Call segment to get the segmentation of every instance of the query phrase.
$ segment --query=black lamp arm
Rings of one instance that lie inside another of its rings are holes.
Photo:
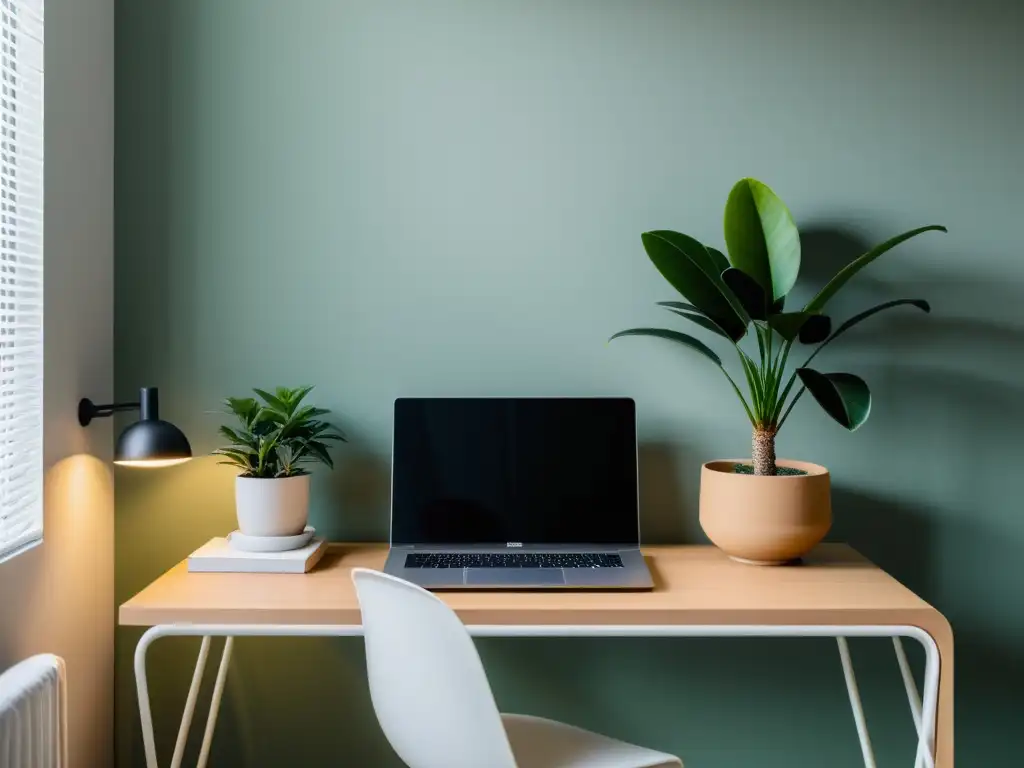
[[[114,413],[139,410],[141,420],[158,419],[158,388],[146,387],[140,390],[140,400],[136,402],[101,404],[95,404],[90,398],[84,398],[79,401],[78,408],[78,421],[84,427],[89,425],[93,419],[111,417]]]
[[[137,410],[141,407],[141,402],[106,404],[95,404],[90,398],[84,398],[80,400],[78,407],[78,419],[80,424],[84,427],[89,425],[93,419],[98,418],[111,417],[114,413]]]

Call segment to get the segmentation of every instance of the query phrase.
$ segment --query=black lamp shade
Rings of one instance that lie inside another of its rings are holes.
[[[191,446],[182,431],[172,424],[159,418],[159,403],[157,388],[141,388],[140,393],[140,420],[126,428],[119,437],[115,447],[114,462],[119,465],[137,467],[166,467],[189,460],[192,456]]]
[[[118,438],[113,459],[116,464],[130,466],[162,467],[184,462],[192,457],[191,447],[185,435],[171,423],[158,419],[149,418],[141,420],[127,427]]]

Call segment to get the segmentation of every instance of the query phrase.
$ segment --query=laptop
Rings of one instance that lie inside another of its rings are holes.
[[[654,584],[639,547],[637,448],[635,403],[629,398],[401,398],[395,401],[394,416],[390,550],[384,571],[430,589],[547,589],[551,588],[650,589]]]

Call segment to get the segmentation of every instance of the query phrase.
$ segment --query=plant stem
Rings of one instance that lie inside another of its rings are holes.
[[[763,417],[763,393],[762,384],[759,377],[761,373],[745,353],[737,345],[736,348],[741,361],[751,394],[754,419],[756,423],[760,423]]]
[[[787,363],[790,350],[793,344],[793,340],[789,340],[780,350],[777,364],[772,367],[770,391],[767,396],[768,404],[768,418],[771,423],[775,423],[782,406],[779,400],[779,390],[782,376],[785,374],[785,368]],[[782,400],[786,399],[783,395]]]
[[[783,391],[777,402],[777,411],[780,412],[797,378],[797,374],[795,370],[791,374]],[[807,367],[810,363],[829,342],[834,338],[834,333],[820,344],[808,358],[798,368]],[[801,390],[791,403],[786,412],[786,417],[792,408],[802,391]],[[778,423],[780,428],[785,419],[785,415]]]
[[[754,471],[754,475],[769,476],[776,476],[776,465],[775,444],[776,430],[771,428],[755,427],[752,437],[752,452]]]
[[[806,388],[802,386],[790,403],[782,417],[778,422],[776,430],[780,429],[785,422],[793,408],[804,392]]]
[[[724,367],[720,367],[720,369],[732,386],[744,409],[752,425],[756,424],[756,420],[741,391],[733,379],[725,369]]]

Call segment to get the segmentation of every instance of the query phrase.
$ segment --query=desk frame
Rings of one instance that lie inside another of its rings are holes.
[[[700,625],[694,624],[620,625],[487,625],[467,626],[473,637],[705,637],[836,637],[865,767],[875,768],[875,762],[847,642],[850,637],[892,637],[918,739],[915,768],[934,768],[940,665],[940,651],[934,638],[922,628],[908,625]],[[147,650],[156,639],[169,636],[196,636],[202,640],[170,767],[180,768],[213,636],[226,638],[213,691],[197,768],[205,768],[207,762],[235,637],[344,637],[363,636],[362,625],[212,624],[160,624],[147,629],[137,644],[134,664],[143,739],[147,768],[158,768],[146,666]],[[902,638],[916,639],[924,647],[926,658],[923,703],[920,697],[901,642]]]

